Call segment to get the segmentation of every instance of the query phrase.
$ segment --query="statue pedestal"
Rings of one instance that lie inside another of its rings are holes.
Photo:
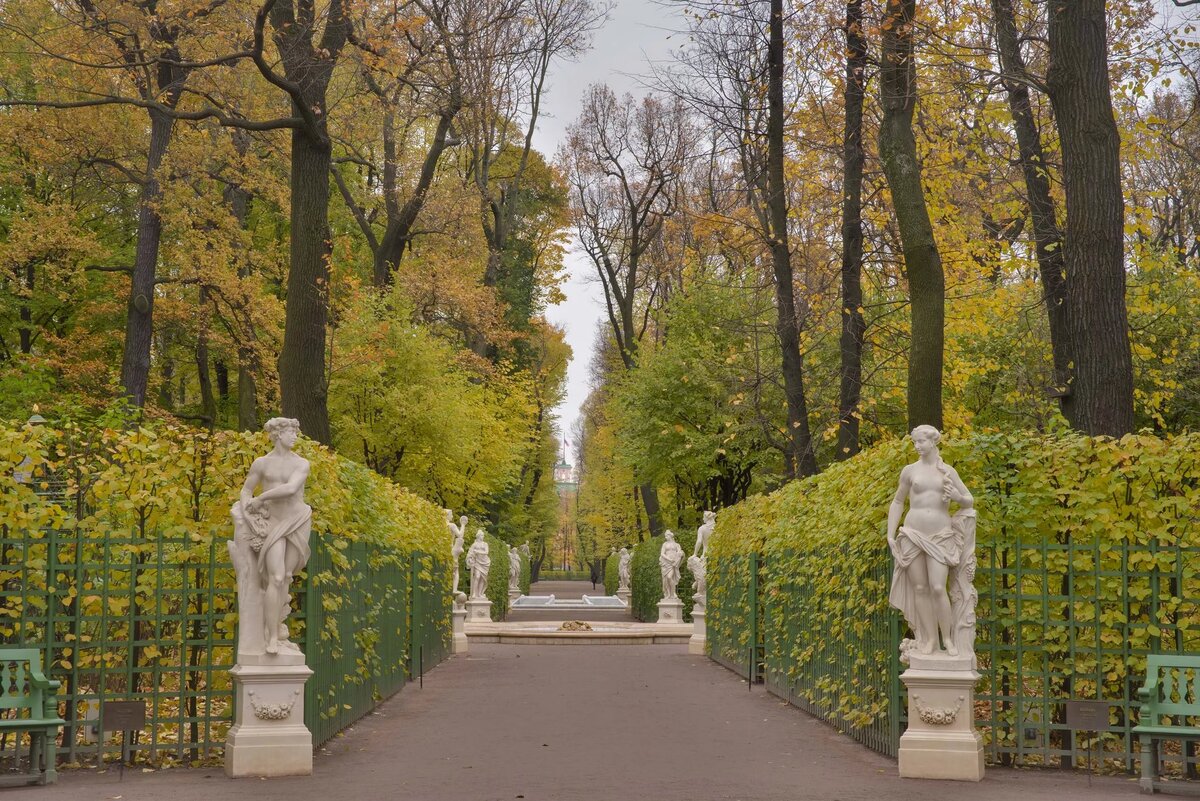
[[[680,599],[676,598],[674,599],[664,599],[658,603],[658,624],[678,624],[683,623],[683,605]]]
[[[491,601],[485,598],[480,599],[471,599],[466,602],[466,609],[467,615],[466,622],[471,623],[487,623],[491,622]]]
[[[510,588],[508,593],[510,602],[518,599],[523,596],[523,594],[520,589],[516,589]]]
[[[899,773],[901,777],[971,781],[980,781],[984,775],[984,756],[981,738],[974,725],[973,690],[980,676],[971,667],[971,659],[932,655],[926,656],[911,654],[909,669],[899,676],[908,690],[908,727],[899,744]]]
[[[456,603],[453,608],[452,613],[452,628],[453,634],[452,653],[456,654],[461,653],[466,653],[468,650],[468,639],[465,633],[465,625],[468,613],[465,607]]]
[[[260,664],[244,664],[239,654],[239,663],[229,670],[235,687],[235,722],[227,734],[224,766],[229,777],[267,777],[312,775],[313,737],[304,724],[304,685],[313,672],[304,663],[303,654],[281,654],[277,656],[263,655],[250,660]]]
[[[693,597],[694,603],[692,613],[694,629],[688,644],[688,654],[704,655],[706,651],[706,609],[704,596],[697,595]]]
[[[628,607],[630,603],[631,595],[631,590],[628,588],[619,588],[616,593],[617,597]]]

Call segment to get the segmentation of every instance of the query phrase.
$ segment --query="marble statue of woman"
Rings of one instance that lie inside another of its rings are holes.
[[[618,568],[619,590],[629,590],[631,582],[632,555],[626,546],[620,549]]]
[[[264,428],[274,444],[273,450],[253,462],[237,501],[231,509],[235,533],[229,548],[237,576],[240,618],[239,653],[256,654],[300,653],[299,648],[290,642],[286,621],[289,610],[289,587],[294,575],[305,567],[310,555],[309,541],[313,510],[304,502],[304,490],[310,467],[309,462],[292,451],[300,432],[298,420],[280,417],[268,420]],[[262,491],[254,496],[256,487]]]
[[[680,579],[680,568],[684,555],[683,548],[676,542],[674,533],[667,529],[664,535],[664,542],[661,547],[659,561],[662,580],[663,600],[677,599],[677,586]]]
[[[451,545],[453,568],[453,575],[452,592],[457,594],[460,580],[460,557],[464,550],[464,537],[468,519],[465,515],[461,517],[457,526],[452,522],[453,514],[452,510],[445,508],[446,522],[452,541]]]
[[[976,591],[973,585],[975,566],[975,513],[972,496],[954,469],[941,460],[938,445],[940,434],[932,425],[917,426],[910,435],[920,459],[902,469],[899,485],[889,509],[887,539],[895,564],[889,602],[901,611],[915,635],[914,651],[925,656],[938,651],[939,632],[946,656],[974,657]],[[952,517],[949,510],[952,501],[960,507]],[[904,516],[905,499],[910,507]]]
[[[697,537],[693,555],[698,557],[704,556],[707,548],[707,544],[710,537],[715,529],[715,512],[706,510],[703,514],[703,524],[697,529]]]
[[[510,546],[509,553],[509,592],[520,592],[521,559],[519,550],[514,546]]]
[[[483,529],[478,529],[475,540],[467,551],[466,562],[471,572],[470,579],[470,600],[481,600],[486,599],[486,592],[490,562],[489,548]]]

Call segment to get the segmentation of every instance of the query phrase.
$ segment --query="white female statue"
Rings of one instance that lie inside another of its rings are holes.
[[[627,547],[621,547],[618,566],[619,590],[630,590],[631,576],[632,556]]]
[[[934,426],[918,425],[910,435],[920,459],[902,469],[897,491],[889,509],[887,539],[895,564],[889,602],[901,611],[915,635],[915,642],[902,647],[902,661],[907,662],[907,648],[914,648],[918,654],[929,655],[938,650],[939,631],[947,656],[969,657],[974,665],[975,607],[978,595],[973,585],[975,566],[975,514],[973,498],[954,469],[941,460],[938,445],[940,434]],[[960,506],[952,518],[949,510],[951,501]],[[910,509],[900,525],[906,498]]]
[[[452,550],[453,574],[452,593],[458,593],[460,577],[460,566],[459,561],[464,549],[464,537],[468,519],[467,515],[461,516],[457,526],[452,522],[453,514],[452,510],[445,508],[446,523],[452,539],[451,552]]]
[[[664,535],[664,542],[660,550],[660,569],[662,580],[663,600],[677,599],[677,586],[680,579],[680,568],[684,555],[683,548],[676,542],[674,533],[667,529]]]
[[[514,546],[510,546],[509,551],[509,592],[520,593],[521,556],[519,550]]]
[[[292,452],[301,430],[296,419],[278,417],[268,420],[264,428],[275,446],[270,453],[255,460],[242,487],[239,500],[231,509],[235,533],[229,548],[237,576],[239,609],[241,620],[238,653],[257,654],[300,653],[299,647],[290,642],[286,621],[289,610],[289,586],[294,575],[305,567],[309,558],[312,510],[304,501],[304,490],[310,467],[309,461]],[[253,495],[255,488],[262,488],[258,496]]]
[[[705,555],[708,541],[715,529],[715,512],[711,511],[703,511],[703,524],[697,529],[697,537],[695,546],[693,556],[700,557]]]
[[[484,530],[478,529],[475,540],[467,551],[466,562],[471,572],[470,581],[470,600],[485,600],[490,564],[489,546],[485,539]]]

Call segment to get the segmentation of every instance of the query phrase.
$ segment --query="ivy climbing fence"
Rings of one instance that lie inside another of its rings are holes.
[[[0,430],[0,646],[39,647],[48,676],[60,680],[60,712],[67,721],[59,754],[68,763],[97,762],[122,750],[119,735],[97,735],[94,728],[109,701],[140,701],[146,706],[146,723],[130,747],[136,757],[152,764],[200,763],[219,757],[232,717],[232,685],[227,671],[235,659],[236,615],[235,582],[225,543],[232,531],[227,512],[253,456],[268,446],[260,435],[206,434],[172,428],[125,431],[45,431]],[[307,441],[299,449],[311,461],[308,500],[314,509],[311,560],[293,585],[292,639],[301,646],[314,673],[306,685],[306,723],[320,744],[445,657],[450,641],[449,550],[439,509]],[[20,743],[10,736],[0,740],[0,761],[12,757]]]
[[[974,713],[989,763],[1136,770],[1138,742],[1129,730],[1139,722],[1136,688],[1142,684],[1148,653],[1196,653],[1200,646],[1200,438],[1096,440],[1074,435],[1048,436],[978,436],[942,450],[974,491],[980,519],[975,585],[979,591],[977,649],[980,676]],[[769,496],[758,496],[719,515],[710,564],[708,639],[711,656],[746,675],[746,644],[760,640],[767,688],[876,750],[894,756],[907,721],[897,648],[907,629],[899,613],[886,605],[893,564],[884,542],[883,520],[900,467],[912,457],[903,443],[890,443]],[[1073,730],[1066,723],[1066,701],[1103,699],[1109,707],[1108,726],[1101,732]],[[1176,771],[1194,776],[1198,765],[1195,747],[1165,755]],[[755,555],[762,560],[756,573],[748,568]]]

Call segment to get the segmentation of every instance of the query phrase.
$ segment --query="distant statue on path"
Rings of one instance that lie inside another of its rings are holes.
[[[486,592],[490,562],[489,548],[483,529],[478,529],[475,540],[467,551],[466,562],[471,572],[470,579],[470,600],[486,600]]]
[[[619,553],[618,574],[619,590],[629,590],[631,582],[632,555],[629,551],[627,547],[622,547]]]
[[[445,508],[446,522],[452,541],[451,550],[452,554],[453,570],[452,593],[458,593],[460,577],[460,558],[464,550],[464,537],[468,520],[467,516],[461,516],[457,526],[452,522],[453,511]]]
[[[697,537],[693,555],[697,557],[705,556],[708,541],[715,529],[715,512],[706,510],[703,514],[703,524],[697,529]]]
[[[520,592],[521,556],[519,550],[514,546],[510,546],[509,553],[509,592]]]
[[[663,600],[677,599],[677,586],[680,579],[680,568],[684,555],[683,548],[676,542],[674,533],[667,529],[664,535],[664,542],[661,547],[659,561],[662,580]]]
[[[909,649],[926,656],[938,651],[939,633],[947,656],[968,656],[974,663],[975,609],[978,596],[973,584],[976,563],[975,548],[975,513],[972,496],[954,469],[941,460],[938,444],[941,436],[935,427],[924,425],[916,427],[910,435],[920,459],[902,469],[897,490],[889,509],[887,539],[895,564],[889,602],[902,611],[916,639],[901,648],[906,660]],[[960,507],[952,518],[948,509],[953,501]],[[910,509],[900,526],[906,498]]]
[[[296,419],[277,417],[269,420],[263,427],[275,446],[269,454],[255,459],[231,513],[234,525],[234,540],[228,545],[237,577],[240,624],[238,652],[250,654],[301,653],[299,648],[290,642],[286,619],[289,612],[289,589],[293,576],[305,567],[310,556],[311,508],[304,502],[304,490],[310,467],[309,461],[292,452],[301,431]],[[254,496],[255,488],[261,488],[260,495]]]

